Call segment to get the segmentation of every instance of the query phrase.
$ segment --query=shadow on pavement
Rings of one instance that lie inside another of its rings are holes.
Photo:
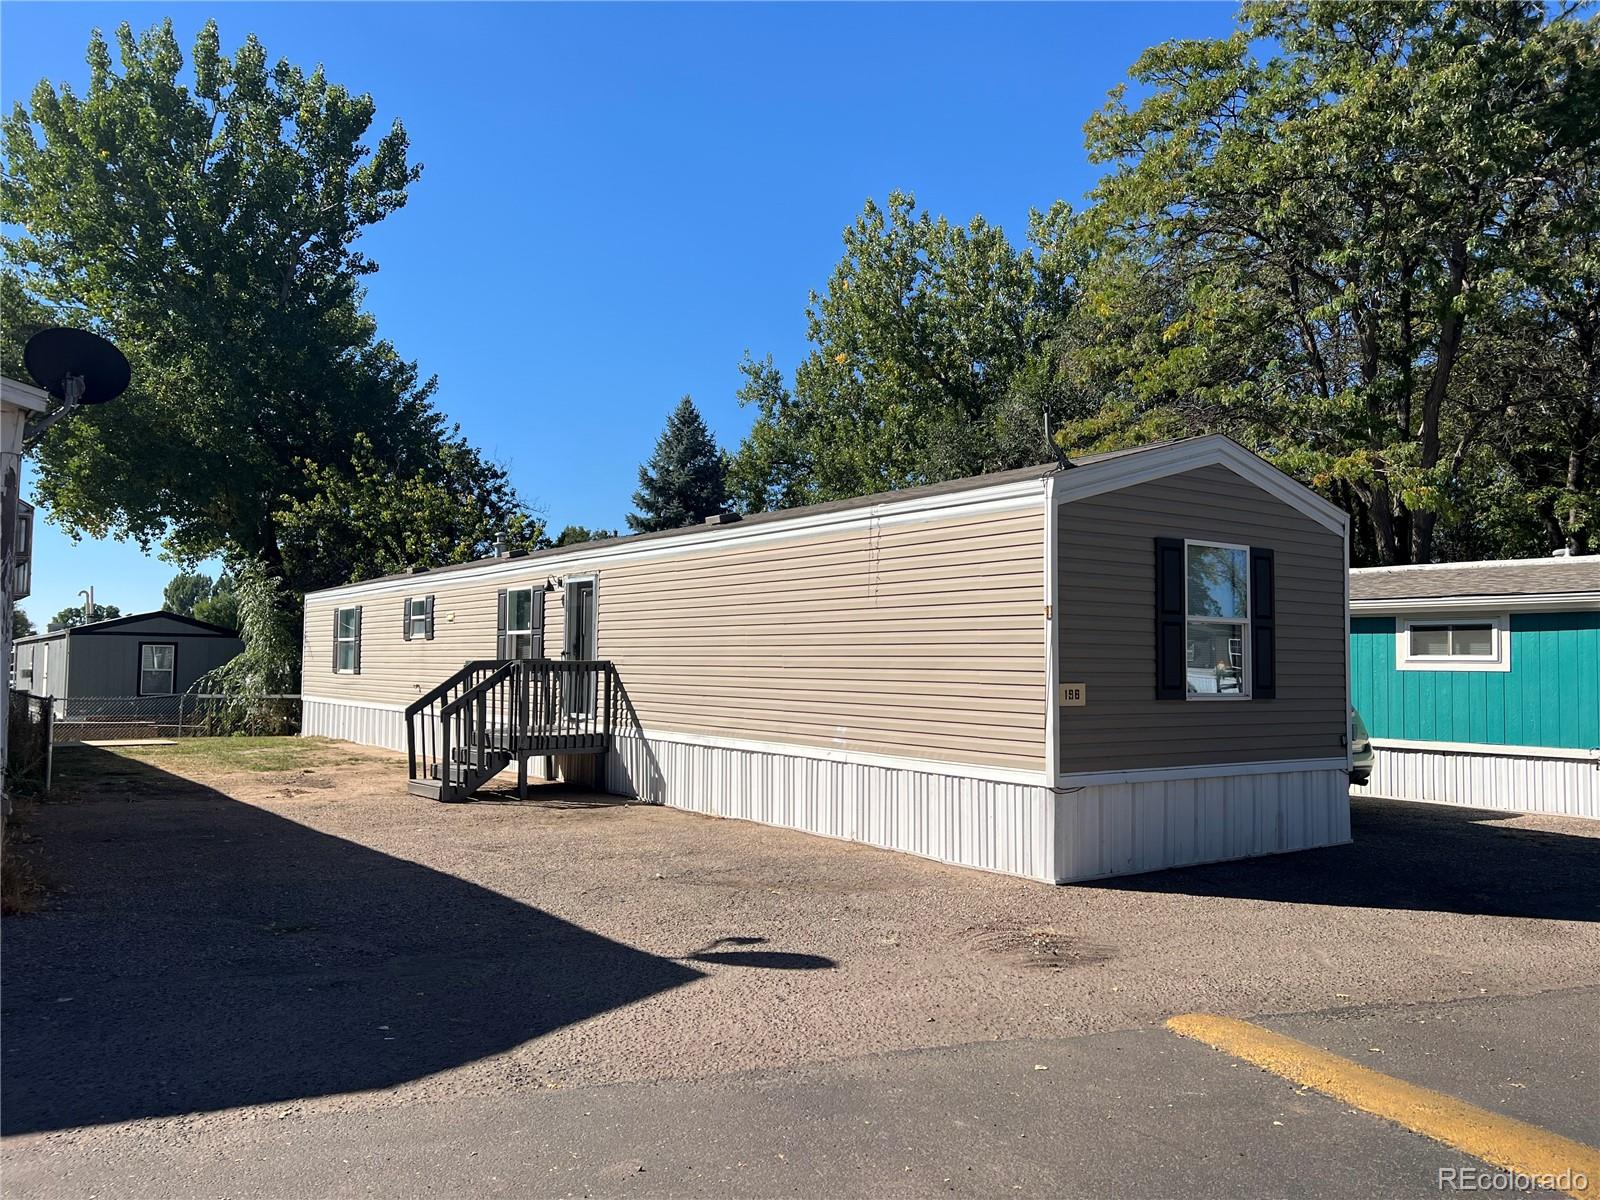
[[[6,920],[2,1132],[14,1134],[387,1087],[510,1049],[532,1038],[702,977],[694,967],[632,948],[456,877],[300,825],[181,777],[94,749],[82,748],[85,800],[42,811],[51,870],[72,889],[40,916]]]
[[[1560,920],[1600,921],[1600,838],[1563,834],[1508,825],[1516,813],[1352,796],[1352,845],[1090,882],[1078,886],[1142,892],[1240,898],[1308,904]]]

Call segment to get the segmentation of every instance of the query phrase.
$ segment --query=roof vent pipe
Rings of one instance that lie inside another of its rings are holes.
[[[506,534],[502,532],[496,535],[494,542],[494,557],[499,558],[503,558],[507,556],[509,551],[509,542]]]

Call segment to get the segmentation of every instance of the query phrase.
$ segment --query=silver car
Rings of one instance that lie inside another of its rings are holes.
[[[1352,751],[1351,766],[1349,773],[1350,782],[1356,786],[1365,786],[1370,779],[1373,767],[1374,755],[1369,734],[1359,713],[1353,707],[1350,711],[1350,738]]]

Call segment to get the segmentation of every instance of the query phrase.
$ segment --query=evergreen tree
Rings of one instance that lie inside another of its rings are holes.
[[[690,396],[685,396],[673,411],[649,461],[639,470],[640,488],[632,497],[637,513],[626,516],[632,532],[654,532],[695,524],[724,510],[726,495],[726,461]]]
[[[34,635],[37,631],[32,621],[21,608],[15,608],[13,612],[13,638],[20,638]]]

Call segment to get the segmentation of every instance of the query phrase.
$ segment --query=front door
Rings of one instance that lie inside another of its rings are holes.
[[[566,584],[564,603],[564,656],[569,662],[594,660],[597,652],[596,625],[595,580],[572,580]],[[568,700],[570,713],[587,715],[592,709],[594,700],[592,676],[587,671],[573,671],[569,676]]]

